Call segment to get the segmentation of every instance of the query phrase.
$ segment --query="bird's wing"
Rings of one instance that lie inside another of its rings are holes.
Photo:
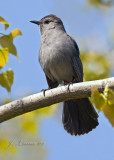
[[[76,82],[82,82],[83,80],[83,68],[82,63],[79,57],[74,57],[72,60],[73,67],[75,75]]]
[[[77,44],[73,38],[72,38],[68,35],[71,40],[73,43],[75,47],[75,52],[73,53],[72,62],[75,75],[76,82],[82,82],[83,80],[83,66],[81,60],[79,56],[80,56],[80,52]]]

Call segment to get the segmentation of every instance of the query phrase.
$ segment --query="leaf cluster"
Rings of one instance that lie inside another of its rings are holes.
[[[114,127],[114,91],[109,88],[107,83],[107,87],[106,85],[104,92],[103,90],[103,93],[99,93],[98,89],[97,88],[93,88],[92,91],[92,97],[93,103],[94,103],[96,107],[99,112],[102,111],[103,111],[104,115],[106,116],[113,127]]]
[[[4,18],[0,16],[0,21],[1,25],[4,25],[4,31],[0,31],[0,70],[7,64],[9,56],[9,54],[11,54],[17,57],[18,59],[18,55],[15,45],[13,43],[14,38],[19,35],[22,35],[21,31],[18,29],[14,29],[9,35],[5,35],[4,33],[8,28],[10,25]],[[5,88],[6,88],[8,92],[11,90],[11,87],[13,83],[14,79],[14,74],[12,70],[10,69],[7,70],[7,71],[0,73],[0,85]]]

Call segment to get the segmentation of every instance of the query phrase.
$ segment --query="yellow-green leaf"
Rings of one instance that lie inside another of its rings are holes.
[[[4,139],[0,139],[0,150],[1,152],[5,152],[6,147],[7,149],[8,144],[8,140]]]
[[[104,96],[106,100],[106,103],[104,107],[103,106],[103,111],[105,115],[108,119],[114,128],[114,91],[109,88],[108,85],[109,84],[107,84],[103,93],[104,93]]]
[[[28,132],[26,133],[31,133],[35,134],[36,132],[37,127],[36,123],[36,119],[34,118],[36,118],[34,114],[34,112],[29,112],[31,113],[27,113],[21,116],[21,118],[20,125],[22,130]]]
[[[13,83],[14,79],[14,74],[12,70],[10,69],[7,70],[7,71],[0,74],[0,85],[5,88],[8,90],[6,91],[11,91],[11,87]]]
[[[108,85],[106,85],[105,90],[104,89],[103,93],[99,93],[98,89],[97,88],[93,88],[92,91],[92,99],[95,104],[97,109],[98,109],[98,111],[102,110],[104,113],[104,114],[108,119],[113,127],[114,127],[114,91],[109,88]]]
[[[99,6],[100,5],[109,7],[110,5],[110,1],[104,2],[101,0],[89,0],[90,4],[97,6]]]
[[[18,55],[15,45],[13,44],[13,40],[16,36],[21,35],[22,35],[21,31],[18,29],[14,29],[9,35],[5,35],[1,37],[0,38],[0,43],[3,48],[8,48],[9,53],[10,53],[18,57]]]
[[[20,35],[22,35],[22,33],[19,29],[15,29],[9,34],[11,35],[13,39],[17,36]]]
[[[56,112],[57,114],[59,107],[60,109],[60,105],[58,104],[54,105],[48,106],[47,107],[41,108],[33,112],[36,114],[37,114],[38,118],[39,116],[44,117],[49,117],[55,115]]]
[[[30,120],[21,122],[21,128],[25,131],[27,131],[31,133],[36,133],[36,122],[33,120],[28,119]]]
[[[10,25],[4,18],[0,16],[0,23],[4,24],[5,26],[5,31]]]
[[[95,105],[98,110],[98,111],[102,110],[102,106],[103,108],[105,104],[105,99],[103,95],[104,94],[99,93],[98,89],[95,87],[92,89],[92,96],[91,94],[92,100],[93,101]]]
[[[98,5],[101,4],[101,0],[89,0],[90,3],[94,5]]]
[[[8,49],[6,48],[1,49],[0,47],[0,69],[4,67],[6,64],[8,60]]]
[[[87,81],[102,79],[110,77],[109,76],[109,67],[110,67],[106,57],[103,54],[99,53],[100,54],[93,52],[81,52],[81,59],[83,63],[84,73],[84,79]]]
[[[6,139],[2,137],[2,139],[0,136],[0,153],[5,154],[9,152],[13,154],[15,154],[17,151],[16,146],[11,144],[10,143],[6,137]]]
[[[10,103],[12,100],[8,98],[6,98],[2,103],[2,105]]]
[[[108,119],[113,127],[114,127],[114,104],[108,104],[104,106],[103,109],[104,114]],[[113,96],[113,98],[114,98],[114,97]]]
[[[107,104],[114,104],[114,94],[113,90],[110,89],[108,85],[109,84],[107,84],[103,93],[104,93],[104,96],[106,100]]]

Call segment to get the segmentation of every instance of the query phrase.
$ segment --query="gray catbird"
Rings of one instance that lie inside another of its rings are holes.
[[[49,89],[57,87],[62,82],[64,82],[64,84],[76,83],[84,81],[83,80],[83,68],[79,55],[80,54],[79,49],[76,43],[66,32],[63,23],[60,18],[59,18],[54,15],[49,15],[39,20],[41,21],[29,21],[38,25],[39,25],[41,34],[41,42],[39,54],[39,61],[44,72],[46,77],[49,88]],[[72,135],[79,135],[87,133],[97,126],[98,124],[98,115],[87,97],[82,99],[77,99],[66,101],[64,102],[62,119],[64,127],[64,129]]]

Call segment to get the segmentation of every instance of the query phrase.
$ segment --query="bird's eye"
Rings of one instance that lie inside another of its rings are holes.
[[[49,22],[51,21],[47,20],[46,19],[45,24],[49,24]]]

